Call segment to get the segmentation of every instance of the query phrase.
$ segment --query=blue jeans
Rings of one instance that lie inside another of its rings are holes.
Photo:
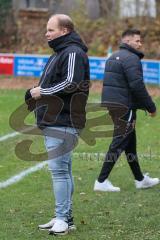
[[[78,142],[79,130],[74,128],[66,127],[47,127],[44,131],[45,139],[45,143],[48,154],[49,161],[48,162],[49,170],[51,171],[53,183],[53,189],[55,200],[55,215],[57,219],[61,219],[65,221],[71,216],[72,212],[72,197],[74,190],[74,183],[72,173],[72,161],[71,154],[72,156],[72,151],[77,143]]]

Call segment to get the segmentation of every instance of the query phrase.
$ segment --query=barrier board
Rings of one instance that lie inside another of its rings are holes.
[[[36,77],[40,77],[43,71],[43,69],[49,57],[50,56],[36,55],[32,55],[4,54],[0,54],[0,74],[2,75],[7,74],[5,75],[23,76]],[[160,85],[160,61],[148,60],[143,60],[142,62],[144,77],[144,81],[147,83]],[[107,58],[103,57],[89,57],[90,69],[90,76],[91,80],[103,80],[105,65]]]

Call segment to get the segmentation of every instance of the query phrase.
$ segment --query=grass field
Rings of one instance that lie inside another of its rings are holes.
[[[110,178],[114,184],[121,187],[121,193],[97,193],[93,192],[93,185],[102,165],[102,158],[88,155],[82,155],[83,152],[88,153],[99,153],[106,152],[110,139],[97,139],[95,146],[88,146],[84,141],[80,140],[79,144],[74,151],[80,155],[75,155],[73,161],[73,169],[76,187],[74,197],[74,214],[77,231],[70,233],[69,235],[56,238],[67,240],[101,240],[105,239],[118,240],[160,240],[160,185],[148,190],[136,190],[134,184],[133,178],[126,161],[123,155],[114,169]],[[38,224],[47,222],[52,216],[54,212],[54,205],[52,193],[51,179],[46,166],[43,169],[29,175],[19,182],[8,187],[0,190],[0,239],[5,240],[23,240],[34,239],[43,240],[55,238],[54,236],[49,236],[47,232],[42,232],[37,229]],[[138,151],[142,168],[144,172],[149,172],[151,176],[160,177],[160,116],[160,112],[156,118],[152,119],[143,112],[138,112],[137,132],[138,138]],[[22,140],[31,137],[26,135],[20,135],[0,143],[0,181],[4,181],[26,169],[38,163],[32,162],[23,161],[17,158],[14,151],[16,144]],[[4,135],[13,131],[9,125],[9,119],[10,115],[23,101],[24,90],[0,90],[0,135]],[[43,150],[43,138],[34,137],[33,151],[37,152]],[[98,102],[101,97],[97,94],[91,94],[88,102]],[[158,107],[160,104],[160,98],[155,99]],[[31,116],[28,121],[33,122]]]

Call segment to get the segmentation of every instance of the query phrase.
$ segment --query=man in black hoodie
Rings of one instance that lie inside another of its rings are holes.
[[[143,80],[143,74],[141,60],[144,55],[138,50],[142,47],[141,40],[141,34],[139,30],[133,29],[129,29],[122,33],[122,42],[120,46],[120,50],[114,53],[106,62],[102,94],[102,105],[107,107],[114,124],[114,129],[112,142],[106,155],[104,163],[98,178],[95,182],[94,189],[96,191],[120,191],[120,188],[112,185],[108,178],[111,171],[120,154],[124,151],[128,162],[135,179],[135,184],[137,189],[141,189],[151,187],[159,183],[159,178],[152,178],[147,175],[142,174],[138,160],[136,148],[136,133],[135,129],[136,113],[136,109],[142,109],[148,112],[151,117],[156,116],[156,107],[145,87]]]
[[[35,99],[35,105],[34,109],[37,121],[37,125],[41,128],[45,136],[45,143],[49,158],[48,164],[52,175],[55,200],[55,217],[50,220],[47,224],[39,225],[39,229],[48,229],[50,234],[55,234],[60,235],[68,233],[68,230],[75,229],[73,222],[72,211],[72,195],[74,190],[74,186],[72,174],[72,164],[71,153],[77,142],[77,139],[81,129],[85,126],[86,117],[85,108],[89,91],[89,62],[86,54],[87,48],[79,36],[74,30],[73,22],[69,16],[61,14],[56,14],[51,17],[48,22],[46,35],[49,46],[56,52],[49,59],[45,67],[38,86],[30,90],[28,94],[31,94],[31,104]],[[34,108],[29,106],[29,110]]]

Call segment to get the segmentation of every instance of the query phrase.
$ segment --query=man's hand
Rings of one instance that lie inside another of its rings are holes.
[[[149,113],[150,118],[151,117],[155,117],[157,114],[157,112],[152,112],[154,113]]]
[[[134,129],[136,125],[136,120],[133,120],[132,126],[133,128]]]
[[[41,97],[40,92],[40,87],[34,87],[36,88],[32,88],[30,91],[32,98],[34,98],[36,100],[40,98]]]

